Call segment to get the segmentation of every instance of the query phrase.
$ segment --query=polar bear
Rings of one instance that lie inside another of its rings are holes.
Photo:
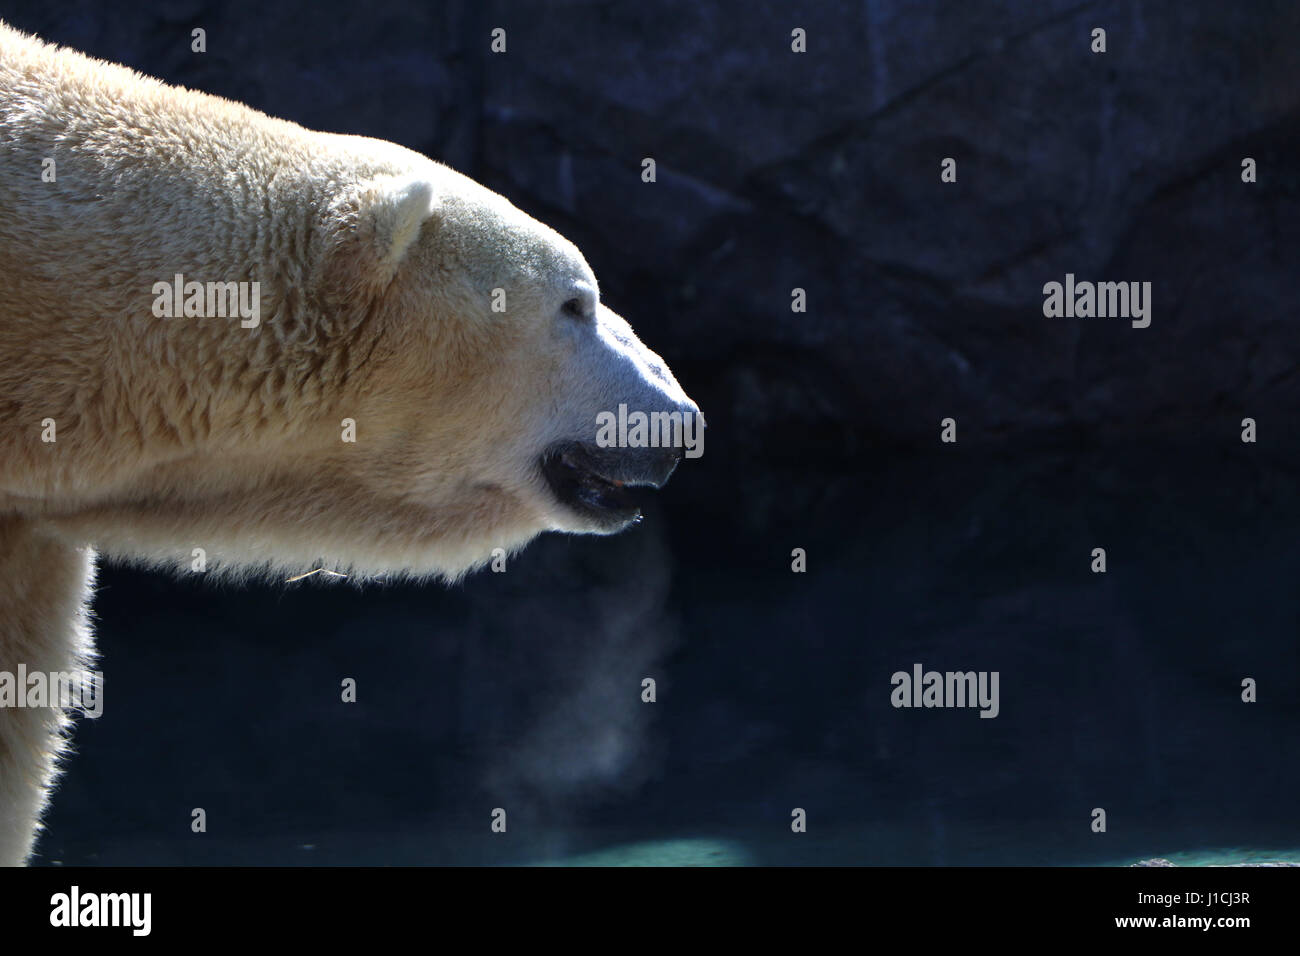
[[[703,418],[664,364],[601,299],[593,271],[573,244],[472,180],[403,147],[367,138],[314,132],[222,99],[176,87],[38,40],[0,23],[0,864],[20,864],[29,856],[64,744],[69,718],[62,707],[23,706],[17,673],[82,673],[94,653],[87,612],[96,553],[185,570],[199,563],[229,573],[335,568],[355,576],[405,574],[453,577],[546,531],[615,533],[640,515],[628,486],[661,486],[682,457],[700,452]]]

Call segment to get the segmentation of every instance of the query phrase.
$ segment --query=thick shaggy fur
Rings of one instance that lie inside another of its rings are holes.
[[[93,577],[93,554],[87,549],[76,549],[54,538],[37,523],[16,517],[0,518],[0,609],[0,670],[15,674],[22,663],[29,671],[73,673],[91,664],[91,641],[86,609]],[[31,850],[35,827],[58,769],[56,762],[64,746],[69,719],[61,709],[46,707],[0,710],[0,863],[12,864],[24,860]]]
[[[465,176],[390,142],[313,132],[225,100],[175,87],[28,37],[0,23],[0,669],[63,666],[90,652],[84,615],[93,548],[114,557],[188,569],[198,548],[212,569],[272,568],[288,573],[326,565],[353,573],[457,575],[487,559],[494,548],[517,549],[542,530],[597,530],[554,498],[538,468],[540,454],[557,441],[590,438],[597,412],[619,406],[697,411],[665,367],[599,299],[595,276],[574,245]],[[0,864],[24,860],[51,779],[63,717],[0,709]],[[187,281],[260,283],[260,323],[245,329],[237,318],[157,317],[154,286],[180,273]],[[355,442],[343,441],[345,418],[355,422]],[[55,180],[43,181],[43,161],[53,159]]]

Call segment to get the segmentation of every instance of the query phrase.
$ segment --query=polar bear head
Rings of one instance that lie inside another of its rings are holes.
[[[640,515],[631,488],[664,484],[682,456],[702,453],[703,419],[663,360],[638,340],[629,323],[602,302],[594,273],[574,244],[475,182],[440,166],[438,174],[381,177],[362,188],[354,215],[344,217],[352,239],[339,244],[343,256],[372,270],[372,282],[381,283],[384,317],[396,334],[385,356],[402,387],[380,397],[383,410],[373,413],[387,444],[375,463],[385,485],[395,469],[403,470],[402,499],[425,501],[468,542],[513,546],[543,530],[607,533],[623,529]],[[354,243],[369,246],[375,260],[357,253]],[[359,278],[347,281],[354,295]]]

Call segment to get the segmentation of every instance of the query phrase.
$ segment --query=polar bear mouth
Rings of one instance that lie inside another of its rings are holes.
[[[635,449],[603,448],[589,443],[565,442],[551,447],[542,457],[540,467],[549,488],[562,505],[595,524],[595,530],[608,533],[622,529],[641,518],[640,489],[659,489],[665,484],[682,456],[681,449]]]

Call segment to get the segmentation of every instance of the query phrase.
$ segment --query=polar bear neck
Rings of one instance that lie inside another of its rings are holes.
[[[12,277],[0,290],[0,313],[60,315],[58,333],[11,323],[0,332],[0,383],[0,395],[27,414],[75,425],[89,445],[110,434],[119,446],[134,433],[155,452],[163,435],[178,453],[228,432],[245,440],[272,421],[280,431],[349,396],[348,387],[383,335],[379,300],[351,294],[344,306],[328,292],[329,249],[348,227],[331,204],[341,186],[430,161],[389,143],[313,132],[225,100],[167,86],[132,71],[32,40],[0,24],[0,207],[0,273]],[[180,277],[184,283],[257,283],[261,316],[255,328],[242,328],[238,317],[156,317],[154,288]],[[144,353],[168,359],[141,376],[135,368]],[[52,160],[52,182],[39,173]],[[70,339],[85,347],[69,351]]]

